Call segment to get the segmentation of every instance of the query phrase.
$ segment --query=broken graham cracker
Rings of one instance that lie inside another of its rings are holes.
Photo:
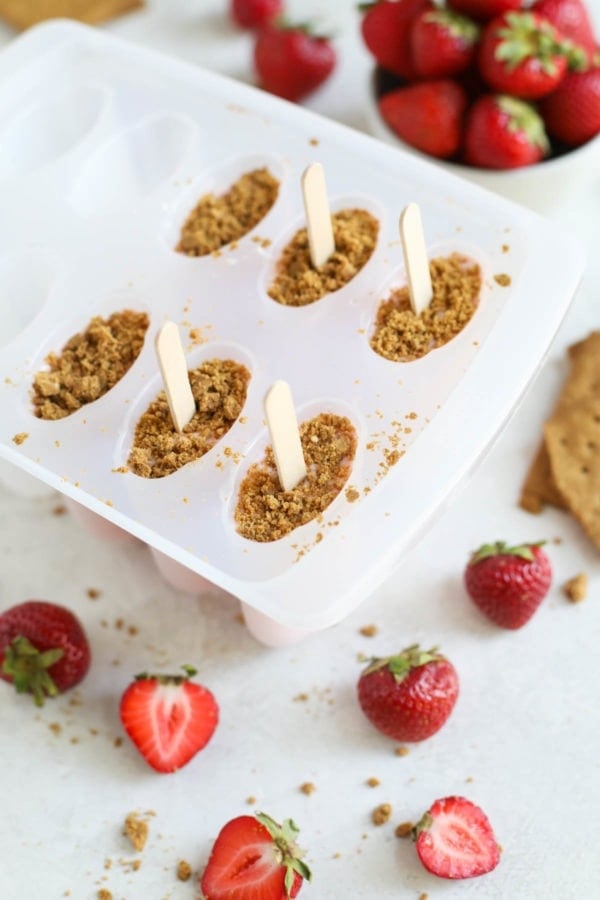
[[[53,18],[72,18],[88,24],[98,24],[135,9],[139,9],[145,5],[144,0],[0,0],[0,17],[17,29],[25,29],[39,22]]]
[[[596,547],[600,550],[600,395],[581,401],[553,416],[544,426],[544,434],[554,482],[572,515],[578,520]]]
[[[568,580],[563,586],[563,592],[567,598],[572,603],[578,603],[586,598],[588,589],[588,577],[586,573],[581,573]]]
[[[600,331],[596,331],[570,347],[568,351],[570,369],[556,403],[552,417],[559,416],[574,403],[594,394],[598,395],[600,388]],[[568,508],[566,503],[555,483],[545,441],[542,441],[525,477],[518,504],[525,510],[535,514],[540,513],[546,504],[562,509]]]
[[[131,843],[133,847],[137,852],[141,852],[144,848],[148,837],[148,823],[143,819],[134,813],[129,813],[126,818],[124,825],[124,833]]]

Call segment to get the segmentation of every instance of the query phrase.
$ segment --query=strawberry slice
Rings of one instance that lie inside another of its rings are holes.
[[[310,870],[302,860],[303,851],[295,844],[300,831],[291,819],[287,819],[280,825],[269,816],[258,812],[256,816],[244,815],[230,820],[221,830],[215,842],[201,880],[201,888],[205,900],[289,900],[297,895],[304,880],[311,880]]]
[[[210,740],[218,723],[219,711],[214,697],[206,688],[189,680],[197,671],[191,667],[183,666],[185,675],[139,675],[123,694],[120,706],[120,717],[126,732],[140,753],[151,767],[162,773],[170,773],[185,766]]]
[[[483,875],[493,870],[500,861],[500,850],[488,818],[480,808],[464,797],[452,796],[436,800],[414,828],[417,854],[424,867],[433,874],[446,879],[463,879]]]

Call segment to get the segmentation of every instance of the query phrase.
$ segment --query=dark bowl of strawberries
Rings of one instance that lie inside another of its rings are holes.
[[[368,126],[373,134],[391,144],[440,163],[446,169],[539,210],[549,211],[568,194],[599,175],[600,169],[600,54],[590,11],[581,0],[491,0],[378,0],[362,7],[361,36],[376,64],[372,75],[367,112]]]

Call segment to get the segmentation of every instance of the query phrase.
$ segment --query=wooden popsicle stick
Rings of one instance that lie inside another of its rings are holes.
[[[176,430],[181,433],[184,427],[188,424],[196,411],[196,405],[191,389],[185,356],[179,333],[178,327],[174,321],[167,321],[161,328],[156,337],[155,348],[169,408]]]
[[[410,301],[413,312],[418,316],[429,304],[433,296],[433,291],[426,245],[423,230],[420,209],[416,203],[409,203],[401,214],[399,223],[400,235],[407,276]]]
[[[267,423],[270,433],[275,461],[280,482],[284,491],[292,491],[307,474],[306,464],[304,459],[297,419],[290,387],[286,381],[278,380],[271,387],[265,397],[264,406]]]
[[[323,166],[319,163],[313,163],[304,170],[301,179],[301,185],[306,221],[311,262],[313,267],[317,269],[324,265],[335,250],[335,246],[331,216],[327,194]]]

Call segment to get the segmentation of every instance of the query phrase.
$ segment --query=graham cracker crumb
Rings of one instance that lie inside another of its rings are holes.
[[[133,443],[128,459],[128,465],[135,474],[147,478],[161,478],[174,472],[208,452],[229,430],[238,418],[245,403],[250,374],[246,367],[232,360],[211,359],[189,372],[190,384],[196,404],[196,412],[181,434],[177,432],[172,420],[165,392],[161,391],[139,420],[136,426]]]
[[[410,837],[414,826],[412,822],[407,821],[399,824],[396,828],[394,833],[396,837],[404,839]]]
[[[113,741],[113,745],[115,748],[119,748],[123,743],[123,738],[121,737],[115,737]]]
[[[502,244],[501,249],[503,253],[505,253],[509,252],[510,248],[510,245],[506,244]]]
[[[376,807],[371,814],[373,825],[380,826],[388,822],[392,814],[392,806],[388,803],[383,803]]]
[[[306,702],[309,700],[309,696],[307,693],[303,692],[294,697],[293,700],[296,702]]]
[[[257,801],[255,797],[251,795],[246,798],[246,804],[250,805],[254,805]]]
[[[101,591],[95,588],[91,587],[86,590],[87,597],[92,600],[98,599],[101,595]]]
[[[509,275],[502,273],[500,274],[496,274],[493,276],[495,281],[501,286],[505,287],[511,285],[511,279]]]
[[[126,816],[124,827],[124,833],[127,837],[134,848],[137,852],[141,852],[144,848],[148,837],[148,823],[134,813],[131,813]]]
[[[430,269],[433,291],[433,297],[429,305],[417,316],[412,310],[407,286],[397,289],[381,303],[377,312],[374,331],[370,341],[371,348],[381,356],[396,362],[407,362],[423,357],[432,350],[443,345],[459,334],[471,319],[477,307],[481,286],[481,271],[478,264],[457,253],[453,253],[448,257],[439,257],[430,261]]]
[[[178,863],[176,872],[178,880],[185,882],[191,878],[192,873],[192,869],[190,864],[185,860],[180,860]]]
[[[359,209],[346,209],[332,215],[331,219],[334,236],[335,250],[319,270],[313,268],[310,257],[307,228],[300,229],[284,249],[278,262],[275,278],[268,290],[268,295],[279,304],[290,306],[305,306],[341,288],[357,275],[371,257],[377,242],[379,223],[369,212]]]
[[[308,796],[312,794],[316,791],[316,786],[311,782],[306,782],[301,784],[299,790],[304,794]]]
[[[13,435],[12,441],[17,445],[23,444],[25,440],[29,437],[29,433],[25,432],[21,432]]]
[[[402,757],[409,755],[410,751],[409,747],[403,746],[399,746],[395,748],[394,753],[396,755]]]
[[[267,542],[276,540],[319,516],[340,493],[348,477],[355,454],[357,441],[355,429],[349,419],[329,413],[323,413],[300,425],[300,436],[307,469],[307,476],[291,491],[284,491],[279,482],[272,447],[267,446],[263,461],[250,467],[240,486],[235,512],[237,531],[246,538],[260,542]]]
[[[366,785],[372,788],[376,787],[380,785],[380,782],[378,778],[374,777],[369,777],[366,782]]]
[[[49,730],[56,736],[60,735],[62,731],[62,727],[60,723],[56,722],[51,722],[48,726]]]
[[[277,200],[279,189],[279,182],[265,167],[243,174],[225,193],[218,197],[211,193],[202,197],[188,216],[182,228],[176,251],[190,256],[197,257],[209,254],[217,255],[220,249],[244,236],[261,221]]]
[[[63,504],[56,504],[52,509],[52,515],[57,516],[64,516],[67,512],[67,507]]]
[[[97,895],[98,900],[113,900],[113,894],[108,890],[103,888],[98,890]]]
[[[345,495],[347,502],[352,503],[360,498],[360,494],[358,490],[354,487],[350,487],[345,490]]]
[[[586,573],[581,573],[570,579],[564,584],[563,589],[565,595],[570,602],[575,603],[579,602],[586,598],[588,587],[588,577]]]
[[[362,626],[359,630],[360,634],[366,637],[373,637],[378,634],[378,630],[377,626],[373,624],[368,624],[370,625]]]
[[[429,900],[429,895],[426,893],[421,893],[419,897],[419,900]]]
[[[35,415],[46,420],[57,420],[70,415],[85,405],[100,398],[119,382],[139,356],[149,324],[149,316],[145,313],[124,310],[112,314],[107,320],[97,316],[93,318],[85,330],[71,337],[63,348],[60,354],[50,353],[46,358],[47,369],[39,371],[34,377],[32,399]]]

